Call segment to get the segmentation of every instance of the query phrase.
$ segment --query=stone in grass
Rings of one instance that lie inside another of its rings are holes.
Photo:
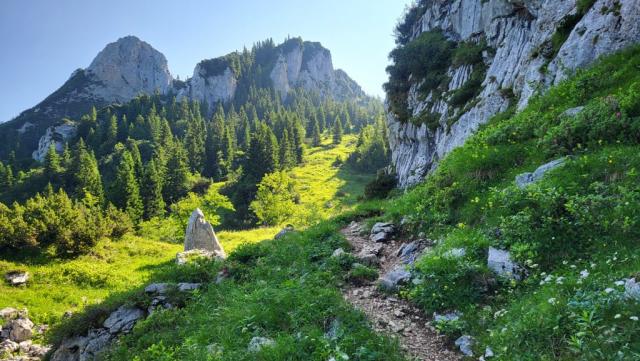
[[[17,309],[9,307],[0,310],[0,319],[6,320],[5,321],[14,319],[18,317],[19,313]]]
[[[7,323],[9,324],[2,328],[6,328],[10,330],[9,335],[10,340],[18,343],[32,339],[33,333],[33,329],[34,325],[32,321],[27,318],[19,318]]]
[[[521,280],[523,273],[523,268],[512,260],[509,251],[497,249],[490,246],[489,251],[487,264],[488,268],[495,272],[497,275],[512,279]]]
[[[472,348],[475,342],[475,340],[472,336],[466,335],[464,335],[455,340],[455,344],[465,356],[471,357],[473,356],[473,352]]]
[[[462,248],[454,248],[447,251],[443,254],[444,257],[449,258],[460,258],[465,256],[466,254],[466,249]]]
[[[29,273],[25,271],[13,271],[6,274],[5,275],[5,280],[12,286],[20,286],[26,284],[30,277]]]
[[[225,257],[224,253],[220,253],[215,251],[210,251],[199,249],[192,250],[181,252],[176,255],[176,263],[179,265],[184,265],[190,262],[193,262],[202,259],[212,260],[215,259],[224,259]]]
[[[339,248],[335,250],[334,251],[331,256],[333,258],[339,258],[345,255],[346,253],[343,248]]]
[[[395,232],[395,227],[392,223],[387,223],[379,222],[374,225],[371,230],[370,239],[373,242],[378,242],[383,243],[389,241],[391,237]]]
[[[252,338],[248,346],[248,351],[251,352],[259,352],[262,348],[266,347],[270,347],[274,345],[275,345],[275,341],[269,338],[256,336]]]
[[[287,226],[277,233],[274,237],[275,240],[281,239],[283,237],[287,234],[295,231],[295,228],[291,225],[287,225]]]
[[[226,255],[215,233],[211,224],[207,222],[203,213],[199,208],[198,208],[192,212],[189,220],[185,234],[184,251],[197,250],[203,250],[212,252],[225,259]]]
[[[625,281],[625,289],[624,296],[628,299],[636,300],[636,301],[640,302],[640,282],[637,282],[635,278],[630,278]]]
[[[144,316],[144,311],[137,308],[122,306],[115,311],[104,321],[103,326],[108,329],[111,334],[116,334],[130,331],[138,320],[142,319]]]
[[[411,278],[411,273],[406,270],[404,266],[399,266],[384,275],[379,281],[379,285],[381,289],[392,292],[397,290],[399,286],[407,283]]]
[[[435,312],[434,311],[433,317],[435,322],[452,322],[457,321],[460,319],[461,315],[458,311],[452,311],[454,312],[450,312],[443,314],[439,314]]]
[[[532,173],[524,173],[516,176],[515,181],[517,186],[521,189],[525,188],[525,187],[542,179],[546,173],[563,165],[566,159],[564,157],[552,161],[545,164],[539,167]]]

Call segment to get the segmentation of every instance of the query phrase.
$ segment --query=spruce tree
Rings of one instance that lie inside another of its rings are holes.
[[[342,140],[343,131],[341,121],[339,116],[337,116],[334,122],[333,129],[333,144],[340,144]]]
[[[252,139],[250,149],[245,167],[245,174],[256,181],[260,180],[267,173],[271,173],[278,169],[279,161],[278,151],[279,149],[277,140],[272,130],[264,122],[259,124]]]
[[[162,194],[162,181],[156,167],[154,159],[146,163],[142,184],[144,185],[141,189],[141,195],[144,206],[144,219],[150,219],[154,217],[161,216],[164,214],[165,203]]]
[[[135,176],[134,161],[129,150],[123,150],[117,170],[115,179],[112,185],[111,198],[113,203],[119,208],[124,210],[129,216],[134,223],[138,222],[141,218],[143,214],[143,206],[139,190],[139,184]]]
[[[321,144],[321,134],[320,129],[317,118],[314,121],[312,137],[312,145],[315,147],[319,147]]]
[[[183,147],[178,143],[176,143],[167,162],[166,169],[165,180],[162,191],[164,199],[168,204],[172,204],[187,194],[188,188],[189,172],[186,159],[186,153]]]
[[[289,133],[287,129],[285,129],[283,135],[282,139],[280,141],[279,157],[280,167],[283,169],[287,169],[293,167],[296,163],[295,156],[293,148],[293,144],[289,137]]]
[[[52,143],[49,147],[44,160],[44,173],[47,178],[54,183],[59,181],[59,178],[63,170],[61,164],[60,156],[57,152],[55,145]]]
[[[203,169],[205,158],[205,147],[206,131],[204,122],[201,117],[197,116],[188,122],[185,139],[185,146],[187,153],[189,166],[192,172],[201,172]]]
[[[84,196],[86,192],[90,193],[93,196],[101,203],[104,201],[104,193],[101,175],[98,168],[97,161],[93,153],[88,151],[85,147],[77,147],[75,153],[71,167],[72,186],[77,197],[80,198]]]

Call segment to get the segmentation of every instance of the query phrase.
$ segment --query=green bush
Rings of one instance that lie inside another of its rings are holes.
[[[374,180],[367,184],[365,188],[364,194],[367,199],[382,198],[387,197],[392,190],[396,187],[397,183],[397,179],[395,174],[389,174],[385,172],[379,172]]]

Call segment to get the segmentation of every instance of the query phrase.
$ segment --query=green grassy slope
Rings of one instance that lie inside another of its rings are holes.
[[[104,238],[89,254],[71,260],[53,259],[43,256],[26,256],[0,255],[0,274],[14,270],[27,270],[31,275],[31,280],[26,287],[13,288],[4,282],[0,282],[0,308],[9,307],[28,308],[34,322],[55,325],[66,311],[79,312],[89,305],[98,304],[106,300],[110,303],[116,303],[129,297],[129,292],[138,288],[169,273],[175,254],[181,250],[181,244],[160,241],[155,233],[168,233],[157,228],[176,226],[170,222],[165,225],[161,222],[152,224],[142,232],[144,237],[128,236],[117,243]],[[305,221],[295,225],[303,225],[323,219],[353,204],[371,175],[362,175],[332,166],[337,156],[345,158],[354,150],[355,136],[345,136],[345,142],[333,147],[326,138],[322,147],[307,149],[306,164],[292,169],[302,203],[297,206],[296,214],[300,216],[293,221]],[[242,231],[222,231],[217,234],[228,253],[244,243],[253,243],[272,238],[282,228],[278,227],[263,228]],[[317,210],[312,220],[310,210]]]
[[[418,284],[405,289],[403,294],[422,306],[427,312],[462,311],[464,315],[460,321],[440,324],[440,329],[454,337],[469,333],[477,338],[476,354],[483,354],[488,345],[499,360],[630,360],[640,358],[640,303],[624,296],[623,280],[632,277],[640,278],[640,252],[638,248],[640,212],[640,48],[636,47],[604,59],[590,69],[578,72],[575,77],[552,89],[545,95],[533,99],[525,110],[515,115],[510,112],[497,116],[477,134],[443,160],[435,174],[407,194],[392,201],[382,218],[405,219],[405,232],[416,234],[423,232],[431,239],[439,240],[434,250],[423,257],[417,264]],[[513,258],[527,269],[528,276],[522,283],[498,278],[487,269],[486,259],[489,246],[510,250]],[[549,173],[539,182],[520,190],[515,184],[514,176],[561,157],[567,157],[565,165]],[[445,256],[448,249],[466,248],[466,256],[457,259]],[[584,110],[574,117],[564,115],[565,110],[584,105]]]

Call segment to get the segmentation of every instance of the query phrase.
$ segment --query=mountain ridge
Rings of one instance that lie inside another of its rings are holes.
[[[49,132],[56,138],[64,139],[67,133],[61,134],[54,127],[65,118],[77,118],[89,112],[93,106],[101,107],[130,100],[138,95],[158,92],[164,95],[204,102],[211,106],[219,102],[228,102],[235,99],[242,76],[250,78],[257,74],[241,74],[234,67],[234,60],[243,54],[237,51],[215,58],[202,60],[195,67],[193,76],[183,81],[174,78],[170,73],[166,57],[148,43],[130,34],[108,44],[96,56],[88,67],[76,69],[62,86],[34,106],[21,112],[16,118],[0,124],[3,141],[0,147],[0,155],[4,158],[17,148],[17,158],[25,158],[33,152],[33,159],[41,160],[42,156],[38,150],[38,142],[48,146],[52,139],[42,139]],[[367,97],[358,84],[342,70],[333,68],[331,53],[318,42],[303,41],[299,38],[292,38],[277,46],[272,47],[272,53],[266,58],[271,63],[263,64],[271,68],[267,82],[249,78],[245,83],[259,87],[271,87],[280,93],[284,101],[290,91],[299,87],[309,92],[316,92],[322,96],[337,99],[362,99]]]

